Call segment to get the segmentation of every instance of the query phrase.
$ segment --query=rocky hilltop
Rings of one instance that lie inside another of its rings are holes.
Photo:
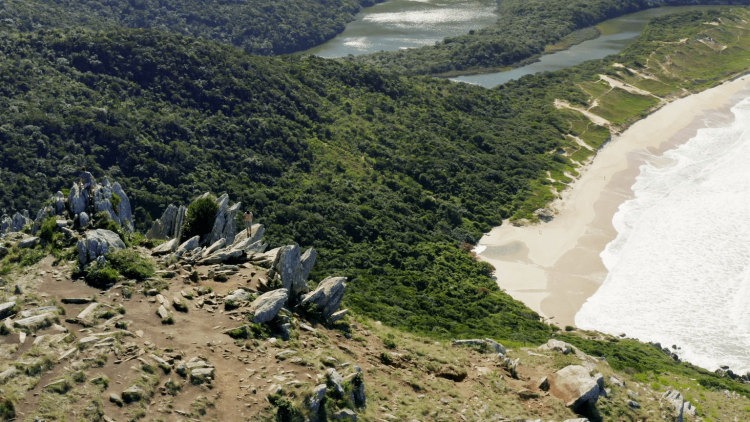
[[[263,225],[256,224],[249,230],[237,230],[238,203],[232,204],[228,196],[201,195],[188,205],[169,205],[145,236],[133,232],[129,201],[121,186],[104,181],[90,199],[74,186],[67,197],[59,191],[32,221],[24,212],[13,215],[2,235],[4,259],[0,295],[0,411],[3,420],[45,421],[67,420],[72,416],[98,421],[162,420],[397,421],[521,421],[698,420],[705,415],[739,415],[748,407],[747,398],[726,390],[706,389],[681,372],[653,380],[613,369],[605,358],[591,356],[567,341],[555,338],[542,345],[483,339],[436,340],[404,333],[341,308],[348,280],[334,275],[318,281],[309,279],[318,253],[289,244],[269,250]],[[573,332],[567,335],[616,341],[596,333]]]

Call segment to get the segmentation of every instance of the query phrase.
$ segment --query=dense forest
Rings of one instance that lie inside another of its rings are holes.
[[[433,75],[447,75],[510,67],[543,53],[546,47],[564,40],[569,35],[576,39],[574,32],[597,24],[605,20],[648,8],[665,5],[708,4],[750,4],[750,0],[662,0],[505,0],[499,3],[499,18],[496,25],[459,36],[447,38],[435,45],[412,49],[377,53],[347,58],[353,61],[372,65],[406,74]]]
[[[609,130],[584,123],[580,115],[553,107],[554,98],[583,105],[591,99],[582,86],[596,87],[600,72],[618,76],[613,59],[637,68],[661,43],[653,40],[681,39],[707,27],[701,23],[718,17],[697,13],[673,21],[662,19],[622,56],[591,62],[572,69],[526,77],[492,90],[423,77],[407,77],[352,63],[300,57],[272,58],[257,56],[213,42],[151,30],[46,29],[0,37],[0,144],[0,205],[5,213],[26,208],[35,211],[51,192],[71,186],[82,163],[92,169],[96,177],[107,175],[121,182],[131,196],[139,229],[144,229],[170,203],[184,203],[204,191],[225,192],[254,211],[268,228],[274,245],[296,242],[319,249],[320,257],[314,278],[334,273],[351,277],[347,305],[387,324],[441,337],[479,335],[533,342],[545,339],[551,331],[533,312],[498,290],[487,264],[476,262],[466,249],[492,226],[511,216],[525,217],[554,197],[576,165],[594,152],[576,145],[566,134],[578,135],[595,149],[609,137]],[[718,65],[712,69],[697,61],[678,69],[699,69],[704,87],[743,67],[744,59],[722,65],[721,60],[737,58],[745,51],[735,46],[719,57],[698,50],[671,54],[675,57],[696,57]],[[619,112],[603,109],[616,124],[626,124],[646,112],[655,100],[612,90],[601,103],[628,106]],[[693,89],[693,75],[685,75],[660,88],[666,93]],[[713,38],[742,45],[745,39],[719,27]]]
[[[303,50],[322,43],[338,34],[362,7],[369,6],[384,0],[233,0],[221,1],[185,0],[138,0],[124,1],[102,0],[4,0],[0,5],[0,27],[21,31],[26,31],[44,28],[85,26],[91,28],[103,28],[117,26],[131,28],[152,28],[216,41],[240,47],[255,54],[268,55],[277,55]]]

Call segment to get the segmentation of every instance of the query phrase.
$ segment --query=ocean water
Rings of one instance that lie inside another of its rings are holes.
[[[576,326],[585,329],[593,329],[617,335],[623,333],[641,340],[660,342],[664,348],[677,345],[682,359],[711,370],[727,364],[738,374],[750,370],[750,98],[746,98],[731,109],[735,121],[712,119],[689,141],[642,166],[633,189],[634,197],[621,205],[612,220],[618,235],[600,255],[609,273],[599,290],[586,302],[576,317]]]

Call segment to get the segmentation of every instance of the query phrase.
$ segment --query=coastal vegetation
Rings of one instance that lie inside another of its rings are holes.
[[[750,57],[746,8],[714,12],[697,12],[656,19],[639,40],[621,55],[556,72],[528,76],[493,90],[429,78],[407,77],[361,65],[314,58],[264,58],[208,41],[149,30],[114,30],[55,29],[18,33],[0,40],[2,89],[0,99],[8,110],[0,116],[0,139],[5,147],[0,163],[0,197],[5,210],[37,209],[45,199],[38,194],[68,187],[82,163],[98,176],[111,175],[128,188],[141,231],[170,203],[185,203],[205,191],[226,192],[242,201],[269,230],[273,246],[295,242],[318,249],[320,263],[312,277],[334,272],[350,277],[347,305],[383,323],[436,337],[492,336],[521,343],[545,341],[553,331],[536,314],[497,289],[490,266],[476,261],[467,250],[482,234],[505,219],[530,220],[577,175],[577,170],[614,131],[621,130],[667,99],[714,85],[746,68]],[[595,124],[579,110],[587,110],[607,123]],[[626,85],[613,87],[602,75]]]

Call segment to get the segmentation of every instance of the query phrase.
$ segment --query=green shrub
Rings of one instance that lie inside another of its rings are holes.
[[[122,275],[128,278],[135,279],[145,279],[155,276],[155,268],[152,261],[141,256],[137,251],[130,249],[122,250],[107,254],[106,258],[109,264]]]
[[[0,401],[0,420],[13,420],[16,416],[14,404],[9,398],[2,398]]]
[[[113,193],[112,193],[112,205],[115,212],[119,214],[118,208],[120,203],[121,203],[121,199],[117,194]]]
[[[215,199],[209,196],[204,198],[199,199],[191,203],[188,207],[182,231],[182,239],[189,239],[197,235],[202,236],[211,232],[218,209],[219,209]]]
[[[22,267],[30,266],[36,264],[47,256],[47,251],[39,247],[32,249],[25,249],[21,251],[20,256],[19,265]]]
[[[43,240],[48,243],[52,243],[55,233],[57,229],[57,222],[55,217],[49,217],[42,225],[39,233],[39,237]]]
[[[109,263],[102,264],[94,263],[84,270],[84,280],[90,285],[94,287],[104,287],[116,283],[119,277],[119,272],[110,266]]]

